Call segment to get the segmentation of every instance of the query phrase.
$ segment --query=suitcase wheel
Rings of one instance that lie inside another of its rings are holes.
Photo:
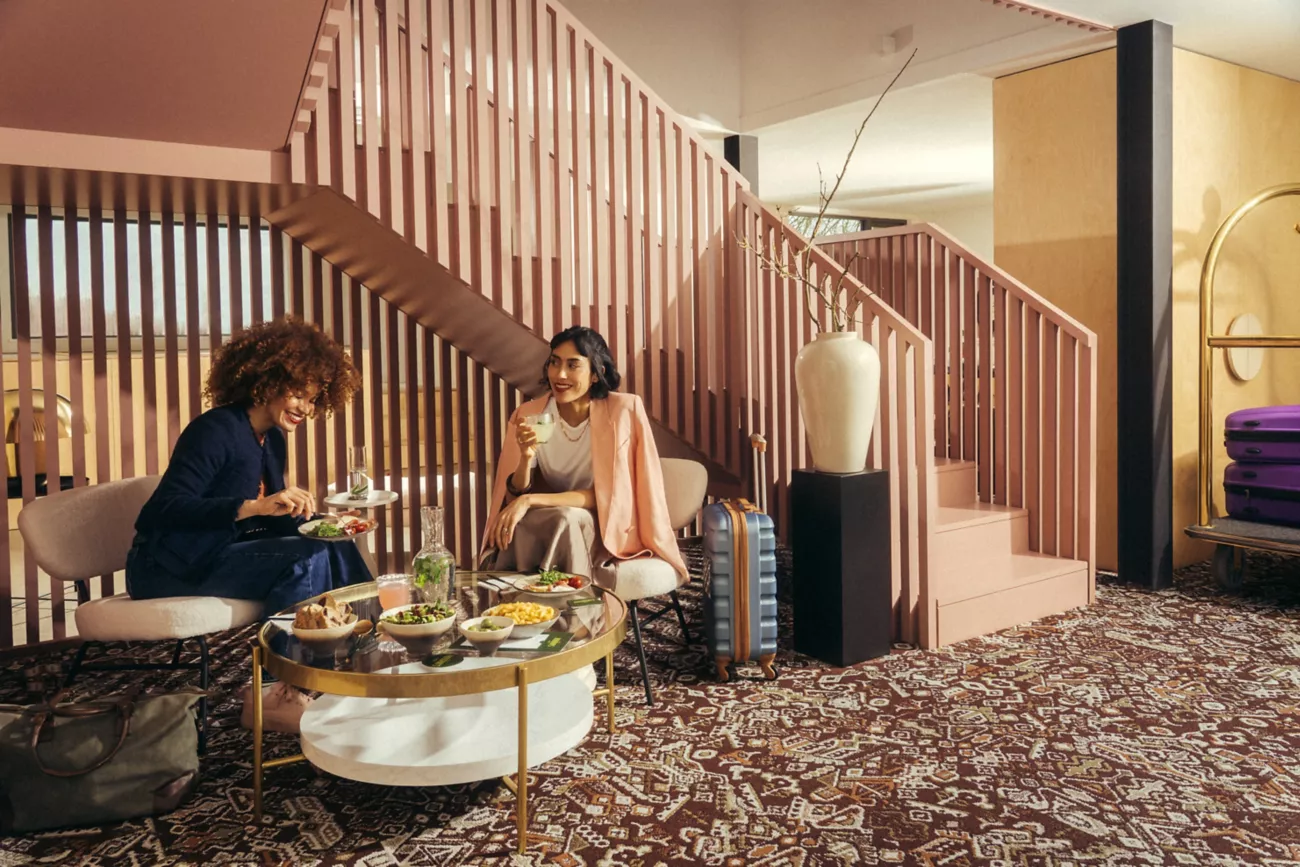
[[[737,678],[737,672],[735,664],[729,658],[716,658],[715,662],[718,678],[723,683],[735,681]]]
[[[1245,551],[1229,545],[1220,544],[1216,546],[1213,561],[1213,573],[1216,580],[1224,590],[1239,590],[1244,580]]]

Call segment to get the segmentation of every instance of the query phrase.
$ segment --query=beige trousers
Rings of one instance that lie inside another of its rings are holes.
[[[487,552],[484,557],[485,567],[492,570],[530,572],[553,568],[572,574],[588,577],[601,587],[614,589],[617,561],[608,553],[601,540],[594,511],[573,507],[541,507],[530,509],[516,527],[512,541],[507,549]]]

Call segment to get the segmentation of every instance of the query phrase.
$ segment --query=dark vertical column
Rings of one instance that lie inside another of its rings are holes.
[[[737,169],[744,178],[749,181],[751,190],[755,197],[759,195],[758,147],[756,135],[728,135],[724,141],[724,155],[727,162]]]
[[[1163,22],[1149,21],[1122,28],[1118,34],[1116,93],[1117,99],[1117,285],[1118,409],[1118,476],[1123,482],[1118,508],[1118,565],[1120,578],[1156,589],[1172,586],[1172,97],[1172,28]]]

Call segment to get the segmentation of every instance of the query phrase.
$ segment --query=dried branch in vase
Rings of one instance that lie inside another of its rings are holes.
[[[836,273],[831,273],[827,267],[833,264],[825,254],[813,254],[813,243],[841,186],[865,128],[883,100],[897,82],[916,54],[915,48],[876,101],[857,129],[843,163],[829,191],[820,165],[818,165],[820,205],[808,238],[777,239],[782,251],[757,247],[739,233],[736,240],[742,249],[756,254],[761,268],[783,279],[797,283],[804,292],[806,307],[815,331],[823,330],[822,309],[829,314],[831,331],[847,331],[855,325],[862,298],[852,283],[846,283],[857,257],[855,253],[843,267],[835,266]],[[793,248],[796,241],[804,245],[799,249]]]

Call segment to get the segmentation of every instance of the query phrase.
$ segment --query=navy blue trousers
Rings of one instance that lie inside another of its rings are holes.
[[[274,537],[233,543],[218,556],[198,580],[182,579],[154,566],[147,556],[138,557],[134,549],[128,558],[127,571],[128,592],[133,599],[149,599],[179,596],[208,596],[263,601],[265,617],[284,610],[307,598],[344,586],[374,580],[355,544],[347,542],[333,543],[314,540],[295,535]]]

